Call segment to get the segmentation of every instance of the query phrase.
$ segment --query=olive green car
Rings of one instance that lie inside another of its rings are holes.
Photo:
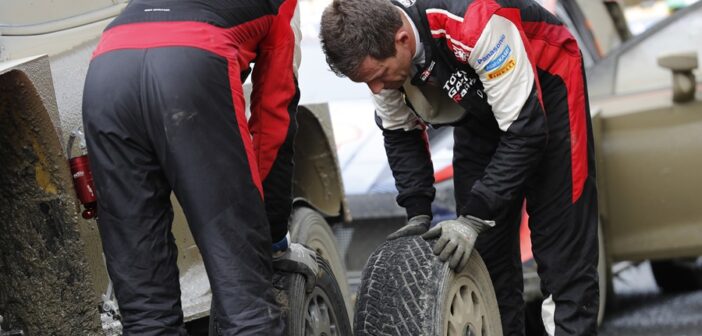
[[[702,253],[702,204],[699,193],[702,187],[702,75],[698,66],[698,59],[702,53],[702,3],[697,2],[616,48],[588,70],[588,83],[596,144],[600,212],[607,262],[652,260],[653,271],[658,284],[664,289],[700,288],[702,283],[695,271],[700,265],[695,261]]]

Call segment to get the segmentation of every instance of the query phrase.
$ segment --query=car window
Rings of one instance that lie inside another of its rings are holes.
[[[640,34],[653,27],[658,23],[677,11],[692,5],[699,0],[647,0],[645,1],[625,1],[624,12],[631,33],[635,35]]]
[[[612,1],[600,0],[595,1],[591,0],[575,0],[586,19],[586,25],[592,32],[601,56],[604,56],[622,44],[629,35],[622,31],[620,27],[626,27],[626,21],[623,14],[617,15],[620,4]]]
[[[643,36],[641,41],[623,52],[618,59],[617,66],[615,93],[629,93],[671,87],[671,72],[657,65],[657,58],[662,55],[681,52],[696,51],[698,56],[702,56],[702,6],[695,6],[670,22],[670,24],[648,36]],[[702,74],[698,68],[696,74],[698,81],[702,81]]]

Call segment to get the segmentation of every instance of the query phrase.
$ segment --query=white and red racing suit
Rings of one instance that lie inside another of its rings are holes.
[[[533,1],[457,0],[416,0],[395,3],[409,18],[420,41],[414,59],[414,76],[399,90],[385,90],[374,96],[377,123],[384,133],[386,151],[399,193],[397,200],[407,211],[408,217],[421,214],[431,214],[431,203],[434,196],[433,173],[425,130],[427,124],[454,126],[454,182],[458,213],[496,221],[497,227],[481,235],[476,246],[488,267],[497,293],[505,335],[518,335],[524,333],[521,262],[519,254],[519,222],[522,202],[526,197],[532,235],[533,250],[546,299],[543,312],[546,329],[556,335],[595,335],[598,308],[597,257],[597,206],[593,142],[582,57],[575,39],[559,19]]]

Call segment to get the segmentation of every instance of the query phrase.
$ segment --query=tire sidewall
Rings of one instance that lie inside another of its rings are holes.
[[[353,319],[353,310],[348,282],[346,275],[345,265],[338,249],[336,239],[325,219],[318,212],[306,207],[299,207],[294,209],[293,213],[291,217],[290,232],[291,240],[310,247],[320,253],[329,265],[341,291],[348,314]],[[321,250],[318,245],[322,245]]]
[[[599,306],[597,320],[598,327],[602,324],[606,310],[609,294],[612,293],[611,275],[611,264],[607,255],[606,242],[605,242],[602,222],[601,219],[598,223],[598,263],[597,267],[598,275],[599,297]]]
[[[316,290],[321,290],[329,301],[328,306],[336,320],[337,334],[343,336],[352,334],[351,324],[343,301],[343,297],[330,267],[326,261],[318,257],[317,261],[320,268],[316,278],[315,291],[308,293],[305,292],[305,286],[306,280],[301,274],[289,274],[289,287],[287,290],[288,298],[288,318],[287,335],[294,336],[301,336],[306,334],[305,326],[306,316],[308,312],[310,296],[314,294]]]

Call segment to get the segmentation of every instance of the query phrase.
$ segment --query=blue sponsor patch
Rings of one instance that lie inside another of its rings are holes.
[[[501,54],[496,58],[488,63],[487,64],[485,68],[485,71],[491,71],[499,67],[507,60],[511,53],[511,49],[510,49],[509,45],[505,45],[505,47]]]
[[[501,67],[494,71],[487,73],[487,79],[490,80],[497,78],[513,70],[516,66],[516,61],[514,57],[512,56]]]

